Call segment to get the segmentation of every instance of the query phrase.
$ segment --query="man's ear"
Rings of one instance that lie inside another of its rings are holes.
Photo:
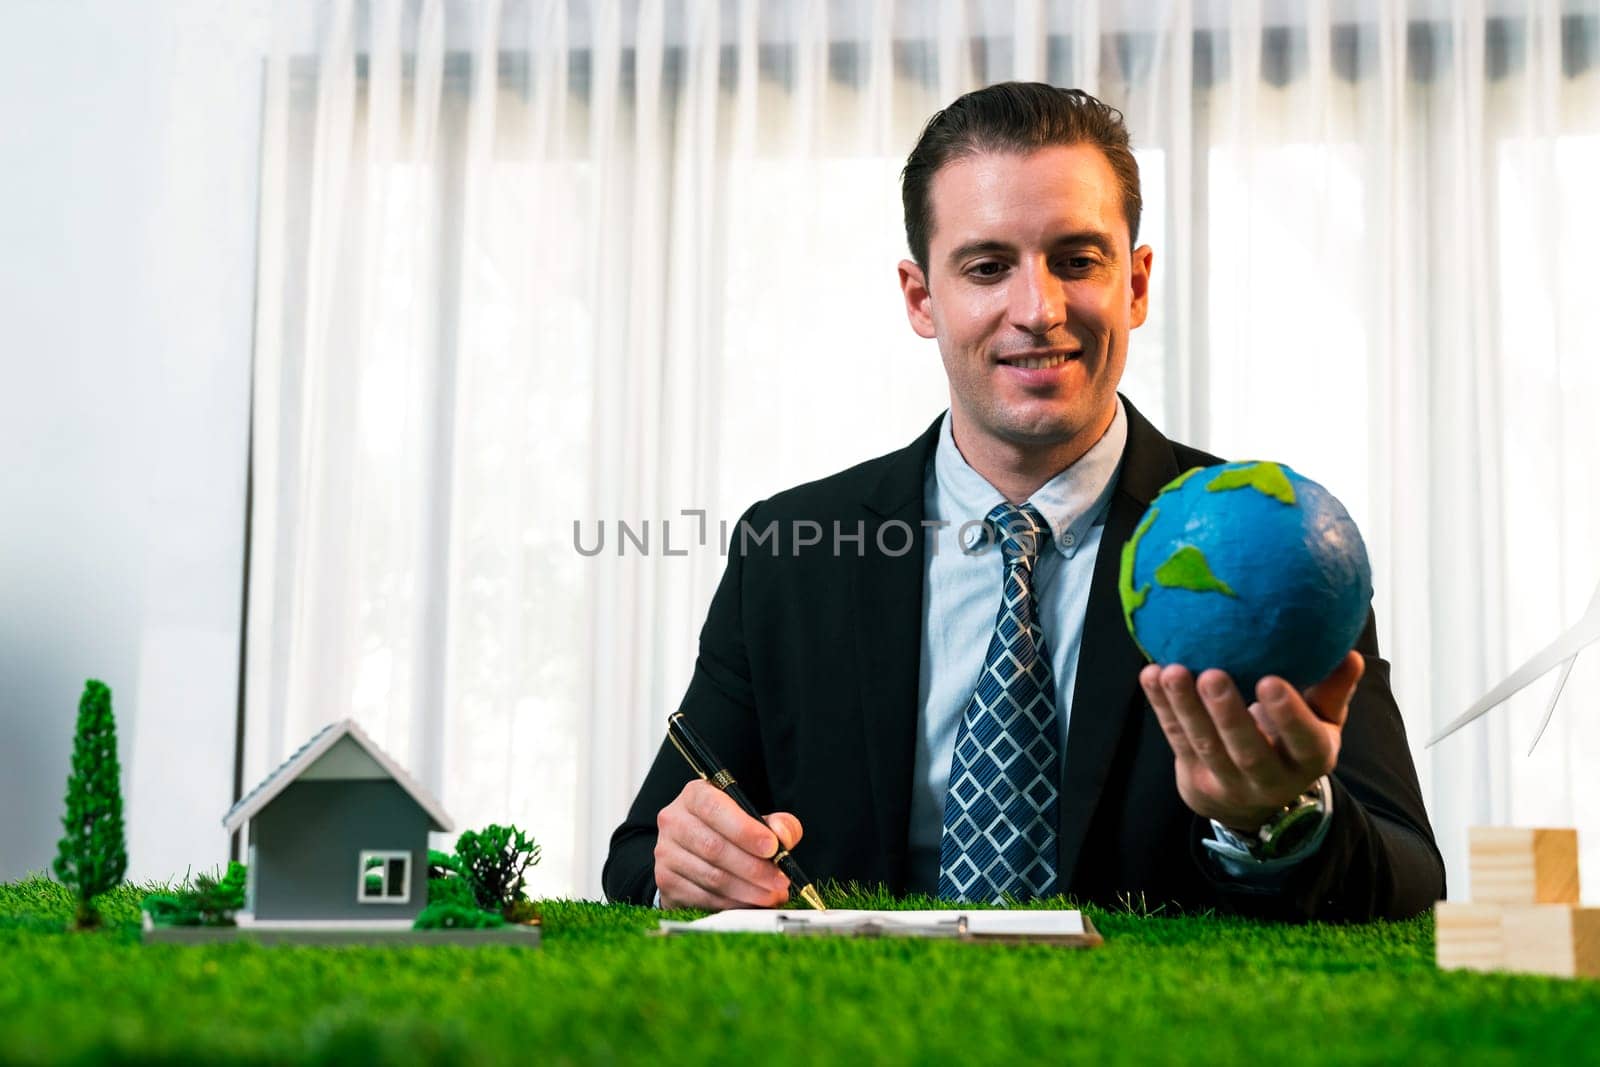
[[[898,265],[899,282],[905,302],[908,319],[914,331],[921,337],[931,339],[936,337],[931,306],[932,299],[923,269],[912,260],[902,260]]]
[[[1131,297],[1130,314],[1130,324],[1135,328],[1144,324],[1148,315],[1149,287],[1153,262],[1153,251],[1149,244],[1134,250],[1131,257],[1130,288]]]

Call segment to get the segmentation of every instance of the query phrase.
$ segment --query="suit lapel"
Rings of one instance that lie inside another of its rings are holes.
[[[1133,713],[1138,671],[1146,662],[1127,632],[1116,585],[1121,551],[1156,492],[1179,473],[1170,443],[1124,399],[1128,420],[1128,441],[1097,555],[1086,614],[1066,747],[1058,840],[1059,884],[1065,892],[1071,885],[1094,810],[1103,790],[1119,740]]]
[[[855,635],[867,771],[873,799],[873,814],[883,851],[886,884],[895,892],[904,891],[908,848],[908,830],[918,714],[917,703],[924,590],[924,482],[927,461],[937,441],[941,415],[915,443],[890,457],[888,468],[863,501],[872,516],[865,525],[865,549],[855,570]],[[880,529],[888,552],[878,550]],[[908,541],[908,550],[892,556]]]

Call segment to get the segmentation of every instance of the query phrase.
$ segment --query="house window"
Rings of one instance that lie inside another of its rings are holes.
[[[411,857],[409,852],[397,851],[361,851],[357,901],[367,904],[403,904],[409,901]]]

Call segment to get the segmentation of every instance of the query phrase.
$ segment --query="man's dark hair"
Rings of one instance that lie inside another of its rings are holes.
[[[936,171],[953,160],[978,153],[995,152],[1025,154],[1050,146],[1088,144],[1101,149],[1121,187],[1123,211],[1128,226],[1131,246],[1136,242],[1142,204],[1138,171],[1121,112],[1081,90],[1060,88],[1042,83],[1004,82],[969,92],[929,118],[902,172],[902,196],[907,240],[914,260],[927,272],[929,244],[933,223],[929,189]]]

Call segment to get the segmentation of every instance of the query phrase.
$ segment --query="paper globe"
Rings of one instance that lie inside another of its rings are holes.
[[[1190,470],[1161,489],[1122,551],[1119,590],[1129,631],[1149,659],[1162,664],[1181,664],[1195,673],[1218,667],[1231,675],[1247,703],[1253,699],[1257,680],[1276,674],[1300,690],[1328,676],[1354,644],[1364,626],[1372,593],[1370,566],[1360,533],[1341,503],[1328,490],[1284,465],[1270,462],[1242,462]]]

